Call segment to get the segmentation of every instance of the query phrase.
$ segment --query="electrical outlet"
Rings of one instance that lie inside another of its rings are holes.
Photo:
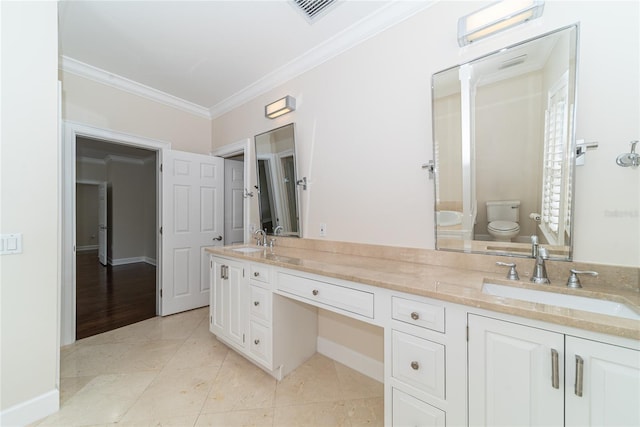
[[[327,225],[325,223],[321,223],[320,226],[320,233],[319,231],[320,237],[323,237],[327,235]]]

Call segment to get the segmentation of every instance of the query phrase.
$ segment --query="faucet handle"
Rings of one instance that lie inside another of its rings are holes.
[[[510,280],[519,280],[519,276],[516,270],[516,264],[512,263],[496,262],[496,265],[508,267],[510,267],[509,271],[506,277]]]
[[[573,269],[570,269],[570,275],[567,282],[567,287],[574,288],[582,288],[582,286],[577,275],[580,274],[585,274],[593,276],[598,276],[598,273],[594,271],[581,271]]]

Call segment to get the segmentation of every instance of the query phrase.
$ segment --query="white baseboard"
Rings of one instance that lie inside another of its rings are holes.
[[[98,245],[86,245],[84,246],[78,246],[76,250],[76,252],[83,252],[96,251],[100,248],[99,247]]]
[[[318,336],[317,341],[317,352],[347,366],[352,369],[380,382],[384,382],[384,363],[357,352],[349,348],[322,337]]]
[[[0,426],[6,427],[13,426],[25,426],[30,424],[56,412],[59,410],[59,390],[55,389],[39,396],[6,409],[0,413]]]
[[[115,259],[109,258],[108,263],[113,266],[117,266],[122,265],[142,262],[150,264],[156,266],[156,260],[149,257],[141,256],[143,257],[139,257],[123,258]]]

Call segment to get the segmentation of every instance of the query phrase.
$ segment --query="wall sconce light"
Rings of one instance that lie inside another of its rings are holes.
[[[265,106],[265,117],[272,119],[296,110],[296,99],[288,95],[284,97]]]
[[[476,41],[530,20],[536,19],[542,15],[544,4],[544,0],[505,0],[499,1],[477,11],[463,17],[458,20],[458,43],[462,47]]]

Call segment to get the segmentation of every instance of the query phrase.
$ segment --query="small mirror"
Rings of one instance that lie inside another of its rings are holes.
[[[433,75],[432,83],[436,202],[435,207],[436,249],[517,256],[531,256],[531,236],[535,234],[553,259],[571,260],[573,213],[572,198],[575,145],[573,125],[575,98],[577,27],[571,26]]]
[[[261,227],[267,234],[300,237],[298,192],[296,182],[295,134],[294,123],[255,136],[256,159],[260,217]]]

